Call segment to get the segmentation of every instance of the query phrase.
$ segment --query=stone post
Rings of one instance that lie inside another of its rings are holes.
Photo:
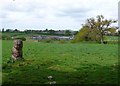
[[[15,39],[13,42],[12,55],[12,61],[18,60],[23,58],[22,54],[22,50],[23,44],[22,40],[19,39]]]

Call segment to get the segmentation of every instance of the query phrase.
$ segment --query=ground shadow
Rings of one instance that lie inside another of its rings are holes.
[[[67,72],[66,70],[65,72],[66,68],[61,69],[63,68],[61,66],[57,66],[59,65],[58,63],[53,61],[49,61],[43,62],[44,63],[38,61],[36,64],[31,64],[35,61],[33,60],[28,60],[21,62],[11,63],[3,64],[3,86],[6,85],[27,85],[31,84],[36,85],[45,84],[49,84],[49,82],[52,82],[55,81],[57,85],[58,84],[89,84],[118,84],[118,65],[108,66],[103,66],[96,64],[82,64],[82,67],[78,68],[70,69],[69,68]],[[47,78],[49,77],[47,76],[52,76],[53,78],[51,80]],[[53,66],[53,65],[58,65],[54,67]]]

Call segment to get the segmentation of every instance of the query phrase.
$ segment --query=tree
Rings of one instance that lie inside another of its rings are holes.
[[[55,33],[55,31],[51,29],[52,30],[47,31],[50,33],[48,34],[54,35]]]
[[[87,41],[95,41],[99,42],[100,40],[100,31],[97,29],[90,29],[89,27],[85,26],[83,26],[75,37],[74,41],[76,42]]]
[[[14,32],[21,32],[19,30],[15,29]]]
[[[13,30],[11,29],[6,29],[6,32],[13,32]]]
[[[100,34],[100,41],[102,45],[104,42],[104,37],[103,39],[104,33],[104,32],[106,29],[110,29],[109,28],[112,23],[116,23],[118,21],[110,19],[109,20],[104,18],[104,16],[103,15],[99,15],[95,18],[93,18],[87,19],[86,25],[85,23],[83,26],[84,27],[86,27],[90,29],[95,29],[99,30]]]
[[[2,28],[2,32],[4,32],[4,28]]]
[[[70,30],[66,30],[65,33],[66,36],[70,36],[71,35],[71,31]]]
[[[116,31],[116,28],[112,27],[110,28],[109,29],[110,33],[111,31],[111,35],[115,35]]]
[[[74,41],[75,39],[75,42],[86,41],[89,39],[88,35],[90,31],[91,30],[87,27],[85,27],[81,28],[81,29],[75,37]]]
[[[47,27],[44,31],[44,32],[48,32],[48,31]]]

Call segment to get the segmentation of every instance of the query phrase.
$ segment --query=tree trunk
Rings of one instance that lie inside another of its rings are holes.
[[[101,44],[104,44],[103,41],[102,37],[101,40]]]
[[[103,33],[102,29],[101,32],[101,44],[104,44]]]
[[[17,39],[19,40],[14,40],[13,42],[12,55],[12,61],[18,60],[23,58],[22,55],[22,50],[23,44],[22,40],[21,40]]]

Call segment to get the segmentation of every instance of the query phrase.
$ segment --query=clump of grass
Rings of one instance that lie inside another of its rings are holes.
[[[38,42],[48,43],[52,43],[54,41],[50,39],[46,39],[44,40],[38,40]]]
[[[60,40],[59,43],[62,44],[67,43],[63,40]]]
[[[70,43],[76,43],[76,41],[75,40],[71,40]]]

